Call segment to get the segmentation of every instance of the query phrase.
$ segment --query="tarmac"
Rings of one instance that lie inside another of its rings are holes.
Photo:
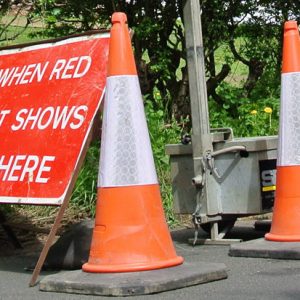
[[[70,293],[43,292],[39,290],[40,281],[44,279],[49,275],[55,275],[70,271],[52,272],[42,272],[37,285],[33,287],[28,287],[31,277],[31,272],[28,272],[24,269],[34,261],[34,257],[26,255],[15,255],[5,256],[0,254],[0,299],[30,300],[37,299],[108,299],[144,300],[151,299],[215,299],[221,300],[238,299],[300,299],[300,260],[286,259],[255,258],[249,257],[235,257],[229,255],[230,245],[199,245],[192,247],[187,241],[194,236],[193,229],[180,229],[172,232],[173,239],[178,255],[183,256],[187,264],[197,265],[214,263],[221,264],[225,264],[228,277],[224,279],[209,282],[169,291],[152,294],[151,295],[119,297],[95,296],[79,295]],[[265,231],[261,230],[258,231],[254,229],[254,221],[238,221],[226,238],[241,239],[245,241],[255,240],[264,237]],[[201,231],[200,236],[205,237],[205,233]]]

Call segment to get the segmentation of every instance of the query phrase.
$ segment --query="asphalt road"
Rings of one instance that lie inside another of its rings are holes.
[[[196,261],[224,263],[227,267],[228,278],[226,279],[185,288],[152,295],[125,297],[115,297],[89,296],[69,294],[45,292],[39,291],[38,285],[29,289],[28,284],[32,275],[23,269],[32,262],[32,257],[18,255],[20,256],[0,256],[0,299],[28,300],[39,299],[84,299],[124,299],[129,300],[133,299],[137,300],[158,299],[170,300],[179,299],[218,299],[216,300],[240,299],[244,300],[251,299],[300,299],[300,261],[294,260],[285,260],[230,257],[228,254],[229,246],[201,245],[194,247],[188,244],[188,238],[193,237],[193,230],[184,229],[172,233],[173,238],[178,254],[183,256],[187,262],[196,262]],[[254,239],[263,236],[264,232],[254,230],[253,224],[247,222],[238,223],[227,237],[230,238],[241,238],[245,240]],[[51,273],[43,272],[40,277],[40,279]],[[200,235],[204,236],[204,232]]]

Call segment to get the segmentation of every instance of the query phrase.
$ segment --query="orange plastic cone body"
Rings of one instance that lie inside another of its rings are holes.
[[[167,226],[163,216],[163,212],[161,204],[159,187],[156,185],[147,185],[143,186],[136,186],[112,188],[99,188],[99,199],[96,212],[96,220],[91,247],[89,260],[87,264],[83,265],[83,270],[87,272],[127,272],[149,270],[173,266],[182,263],[182,258],[177,256],[173,246]]]
[[[284,27],[284,33],[283,54],[282,69],[282,73],[296,72],[300,72],[300,40],[297,23],[296,21],[286,21]]]
[[[159,187],[157,180],[148,132],[136,70],[125,14],[116,12],[112,17],[112,22],[106,95],[103,117],[100,166],[98,185],[98,196],[95,221],[89,259],[82,269],[86,272],[128,272],[150,270],[175,266],[183,263],[183,258],[176,254],[164,215]]]
[[[109,52],[108,69],[107,76],[126,75],[137,75],[137,72],[133,52],[132,50],[130,37],[127,24],[127,18],[125,14],[121,13],[114,13],[112,16],[112,23],[113,25],[111,29],[110,36]]]
[[[300,92],[299,88],[300,82],[300,38],[296,21],[287,21],[284,26],[283,62],[282,66],[281,101],[280,126],[277,165],[276,186],[276,192],[272,223],[270,233],[266,234],[265,238],[270,241],[287,242],[300,241],[300,162],[299,157],[300,151],[299,147],[300,139],[300,128],[298,124],[300,119],[299,115],[300,113]]]

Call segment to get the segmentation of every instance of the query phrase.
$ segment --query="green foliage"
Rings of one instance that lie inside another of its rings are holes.
[[[152,148],[158,177],[160,185],[164,208],[167,220],[170,226],[177,222],[173,212],[173,203],[171,187],[170,169],[169,158],[165,152],[165,145],[179,142],[182,132],[184,128],[185,120],[182,120],[181,124],[177,122],[173,117],[168,124],[165,123],[164,118],[165,113],[164,112],[162,103],[160,100],[161,96],[158,90],[155,90],[152,97],[149,96],[145,97],[145,110]],[[155,98],[155,103],[161,103],[160,107],[154,109],[153,102],[151,98]]]
[[[97,190],[97,181],[99,161],[100,146],[100,142],[98,141],[92,143],[88,150],[85,161],[81,169],[74,189],[72,195],[71,200],[71,204],[75,206],[80,210],[82,210],[87,213],[91,216],[95,216],[95,210]]]
[[[42,0],[35,2],[35,9],[32,15],[40,15],[45,23],[44,34],[53,37],[82,32],[90,29],[109,28],[111,15],[116,11],[121,11],[127,14],[128,22],[129,26],[135,31],[132,40],[135,51],[137,66],[140,77],[142,93],[144,95],[153,93],[154,88],[158,88],[162,95],[162,103],[164,106],[165,119],[170,119],[172,115],[172,104],[178,96],[182,81],[177,81],[176,71],[182,63],[182,59],[185,55],[183,44],[183,29],[182,22],[177,20],[182,19],[182,8],[183,2],[179,0],[173,1],[104,1],[90,0],[84,1],[72,0],[59,3],[53,0]],[[145,54],[147,54],[148,59],[144,60]]]
[[[232,127],[235,136],[242,137],[276,135],[278,131],[279,115],[279,98],[273,97],[252,99],[243,97],[240,89],[225,83],[223,84],[219,88],[224,97],[225,101],[221,108],[212,98],[209,102],[210,120],[211,128],[228,127]],[[236,117],[232,119],[233,110]]]

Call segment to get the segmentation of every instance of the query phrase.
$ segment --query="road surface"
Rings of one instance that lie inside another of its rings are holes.
[[[261,299],[265,300],[270,299],[300,299],[300,261],[288,260],[278,260],[251,258],[230,257],[228,254],[229,246],[204,245],[200,245],[193,248],[188,242],[189,238],[193,237],[193,229],[182,229],[171,233],[178,253],[183,256],[187,262],[193,262],[198,261],[223,263],[227,266],[228,278],[223,280],[208,283],[181,289],[151,295],[127,297],[113,297],[91,296],[45,292],[39,291],[38,285],[29,289],[28,284],[32,274],[23,269],[33,261],[33,257],[21,255],[5,256],[0,254],[0,299],[28,300],[41,299],[75,299],[110,299],[142,300],[155,299],[161,300],[188,299],[197,299],[226,300],[239,299],[243,300],[254,299]],[[241,238],[245,240],[254,239],[263,236],[264,232],[254,230],[252,221],[238,222],[227,237],[236,238]],[[39,279],[54,273],[43,272]],[[204,236],[205,232],[200,234]]]

